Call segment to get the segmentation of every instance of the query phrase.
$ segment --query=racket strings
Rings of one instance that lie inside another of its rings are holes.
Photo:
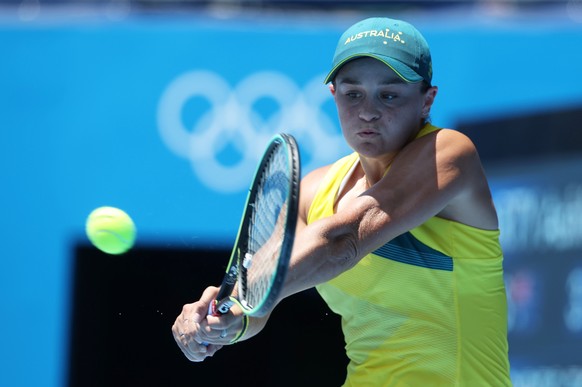
[[[248,228],[248,240],[247,251],[241,262],[243,295],[243,301],[251,308],[262,302],[269,291],[276,276],[278,263],[285,235],[285,226],[287,218],[287,204],[290,193],[291,180],[288,174],[288,159],[285,147],[278,145],[271,155],[260,177],[255,200],[251,205],[252,212]]]

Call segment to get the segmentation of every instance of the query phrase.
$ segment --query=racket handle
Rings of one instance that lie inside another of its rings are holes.
[[[217,302],[218,301],[214,300],[209,304],[207,315],[218,316],[221,314],[219,313],[216,307]]]
[[[230,298],[226,298],[221,301],[213,300],[209,305],[207,315],[220,316],[227,313],[230,309],[234,303]],[[210,344],[204,341],[203,345],[207,346]]]
[[[207,315],[218,316],[228,313],[228,312],[234,304],[234,302],[230,298],[226,298],[221,301],[215,300],[210,303],[208,309]]]

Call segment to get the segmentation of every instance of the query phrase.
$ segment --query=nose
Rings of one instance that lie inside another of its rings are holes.
[[[375,101],[371,98],[367,98],[361,103],[359,113],[359,118],[367,122],[370,122],[379,119],[381,115],[380,111],[376,105]]]

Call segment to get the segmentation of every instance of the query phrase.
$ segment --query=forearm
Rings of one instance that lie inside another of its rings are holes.
[[[330,219],[323,219],[305,227],[296,237],[288,272],[280,299],[284,298],[332,279],[355,265],[360,257],[358,246],[358,227],[349,224],[339,225]]]
[[[280,299],[330,280],[353,267],[366,255],[413,226],[411,221],[398,216],[398,211],[382,209],[377,201],[372,195],[362,195],[356,200],[352,201],[350,208],[331,216],[320,219],[306,226],[297,234],[289,267],[289,271]]]
[[[323,221],[303,228],[301,232],[296,235],[293,251],[286,278],[285,283],[278,298],[278,302],[289,296],[329,280],[355,265],[357,254],[355,238],[351,233],[346,230],[330,229],[329,222]],[[275,308],[274,306],[270,313],[262,317],[249,316],[246,330],[237,341],[238,342],[250,339],[262,331]],[[232,309],[236,315],[243,315],[242,310],[238,307]]]
[[[237,337],[232,343],[248,340],[261,332],[267,323],[274,308],[266,315],[261,317],[249,316],[244,314],[241,308],[238,304],[235,304],[230,311],[239,321],[243,321],[242,326]],[[238,293],[235,289],[234,294]],[[247,320],[245,325],[244,319]]]
[[[247,340],[255,336],[261,332],[267,323],[270,316],[270,314],[262,317],[256,317],[248,316],[248,326],[244,334],[236,341],[238,342],[242,341]]]

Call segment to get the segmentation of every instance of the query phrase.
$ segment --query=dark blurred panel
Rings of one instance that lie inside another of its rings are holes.
[[[149,248],[137,248],[122,256],[110,256],[89,247],[77,247],[75,255],[75,271],[69,377],[69,387],[111,386],[175,386],[212,384],[220,380],[220,385],[287,386],[338,386],[344,381],[346,364],[339,318],[330,312],[315,291],[304,292],[282,302],[274,313],[267,327],[261,334],[250,340],[223,349],[212,358],[202,363],[190,363],[176,346],[171,333],[171,327],[183,304],[197,300],[207,284],[219,284],[230,252],[225,250],[176,250]]]
[[[582,154],[582,131],[579,126],[582,121],[582,106],[577,106],[553,110],[532,112],[527,114],[508,117],[497,117],[488,119],[460,122],[457,128],[469,136],[476,144],[482,159],[487,162],[499,162],[517,160],[554,157],[575,154]]]

